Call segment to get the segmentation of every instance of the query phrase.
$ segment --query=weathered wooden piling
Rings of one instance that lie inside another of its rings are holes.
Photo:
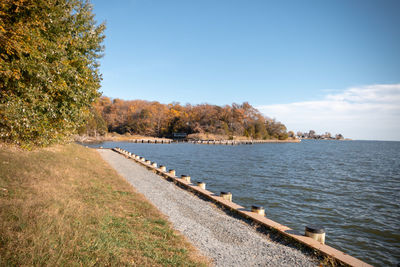
[[[200,187],[200,188],[205,190],[206,188],[206,183],[202,182],[197,182],[197,186]]]
[[[305,227],[305,236],[311,237],[313,239],[323,244],[325,244],[325,230],[323,227],[315,225],[309,225]]]
[[[152,162],[151,165],[151,166],[156,168],[157,167],[157,163],[156,162]]]
[[[151,163],[151,161],[150,160],[146,160],[145,163],[150,165]]]
[[[191,177],[186,175],[181,175],[181,179],[186,180],[184,181],[190,182]]]
[[[221,192],[220,194],[220,198],[221,196],[224,200],[225,199],[229,201],[232,201],[232,196],[231,192]]]
[[[263,207],[254,205],[251,207],[251,211],[256,213],[262,216],[265,216],[265,209]]]
[[[173,176],[177,175],[176,174],[175,170],[173,169],[169,169],[168,173]]]
[[[166,166],[164,165],[160,165],[160,170],[164,172],[166,172]]]

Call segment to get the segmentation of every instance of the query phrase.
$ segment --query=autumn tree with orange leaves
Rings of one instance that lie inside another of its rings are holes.
[[[263,116],[259,111],[246,102],[239,104],[235,103],[231,105],[221,106],[207,104],[193,105],[188,104],[184,106],[178,103],[162,104],[158,102],[151,102],[140,100],[126,101],[119,99],[112,100],[107,97],[103,97],[95,104],[96,112],[99,112],[106,123],[109,132],[137,134],[158,137],[170,137],[174,133],[180,132],[189,134],[196,133],[207,133],[226,136],[233,138],[233,136],[244,136],[255,139],[288,139],[286,127],[281,123]]]

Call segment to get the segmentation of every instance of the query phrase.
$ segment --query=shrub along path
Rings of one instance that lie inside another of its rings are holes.
[[[298,250],[273,241],[265,235],[258,232],[252,227],[240,220],[227,215],[216,207],[205,201],[165,180],[134,162],[110,150],[104,150],[98,150],[102,157],[124,177],[140,192],[156,206],[160,211],[166,215],[173,224],[174,228],[178,230],[206,255],[212,259],[217,266],[317,266],[319,262]]]

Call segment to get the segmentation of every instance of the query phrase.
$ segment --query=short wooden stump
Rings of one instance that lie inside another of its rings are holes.
[[[323,244],[325,244],[325,230],[322,226],[314,225],[309,225],[305,227],[305,236],[307,236]]]
[[[200,188],[205,190],[206,188],[206,183],[202,182],[197,182],[197,186],[200,187]]]
[[[220,198],[221,196],[224,200],[225,199],[229,201],[232,201],[232,196],[231,192],[221,192],[220,194]]]
[[[252,206],[251,207],[251,211],[258,214],[262,216],[265,216],[265,210],[262,206],[258,206],[254,205]]]
[[[190,183],[190,181],[191,177],[186,175],[181,175],[181,179],[182,179]]]

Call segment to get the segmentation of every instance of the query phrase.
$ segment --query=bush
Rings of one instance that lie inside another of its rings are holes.
[[[78,0],[3,0],[0,6],[0,138],[5,141],[27,146],[36,145],[47,145],[61,140],[73,133],[84,123],[92,103],[98,98],[101,76],[98,70],[99,65],[97,61],[103,49],[101,43],[104,38],[103,32],[106,27],[102,24],[96,27],[90,3]]]

